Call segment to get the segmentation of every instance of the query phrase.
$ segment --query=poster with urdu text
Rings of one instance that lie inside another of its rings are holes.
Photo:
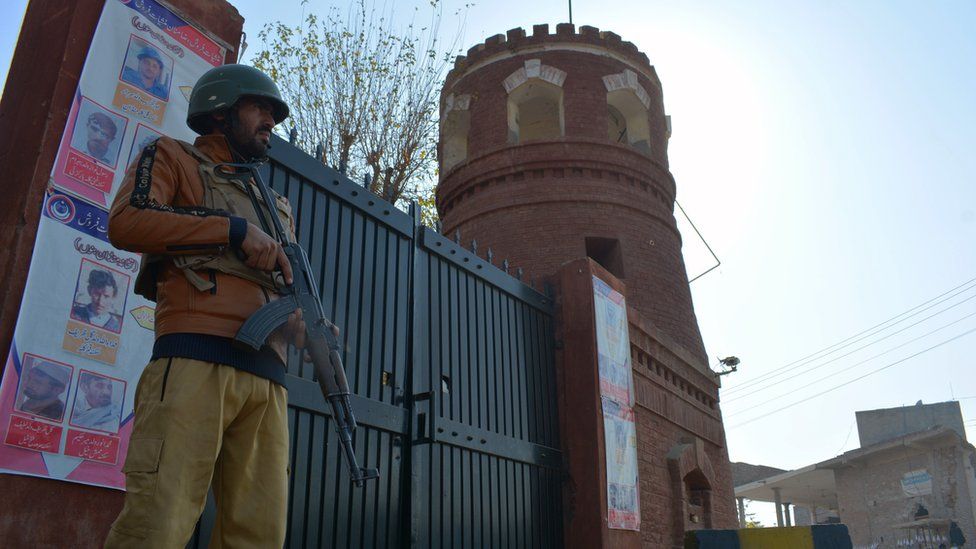
[[[154,304],[132,293],[141,256],[113,248],[107,240],[108,208],[127,170],[146,144],[163,135],[192,140],[194,136],[185,124],[189,94],[196,79],[207,70],[224,62],[226,49],[155,0],[106,0],[84,65],[46,193],[26,285],[12,343],[0,385],[0,472],[45,477],[120,489],[125,488],[121,469],[132,427],[133,398],[139,377],[148,360],[154,340]]]
[[[609,287],[605,282],[593,276],[595,318],[600,388],[603,414],[607,480],[608,526],[615,529],[639,530],[640,526],[636,426],[633,408],[633,397],[630,347],[626,303],[623,295]]]

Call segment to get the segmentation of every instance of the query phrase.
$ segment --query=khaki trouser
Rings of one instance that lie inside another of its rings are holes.
[[[282,386],[229,366],[179,358],[161,358],[150,363],[140,378],[135,397],[135,423],[123,471],[126,475],[126,501],[108,536],[105,548],[184,548],[192,534],[212,483],[217,506],[216,522],[210,543],[210,548],[281,548],[284,542],[287,505],[288,455],[287,394]]]

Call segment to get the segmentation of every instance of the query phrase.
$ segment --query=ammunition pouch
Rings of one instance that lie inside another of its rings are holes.
[[[254,282],[275,293],[284,285],[280,275],[274,278],[271,274],[247,266],[237,252],[228,246],[218,253],[191,255],[144,255],[134,287],[137,293],[155,301],[157,273],[163,261],[170,261],[183,272],[189,282],[200,291],[210,291],[215,284],[206,276],[201,276],[198,271],[215,270]],[[271,209],[265,203],[256,185],[249,180],[250,192],[243,182],[225,177],[215,171],[215,163],[195,147],[187,143],[179,141],[184,150],[199,162],[198,168],[204,188],[204,200],[202,206],[212,210],[226,212],[232,216],[241,217],[257,227],[264,227],[255,208],[256,203],[268,223],[272,223],[270,215],[277,215],[286,229],[294,226],[291,210],[286,200],[272,190],[276,202]]]

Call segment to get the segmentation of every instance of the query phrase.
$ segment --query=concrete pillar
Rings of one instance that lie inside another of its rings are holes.
[[[813,513],[811,506],[801,506],[794,504],[793,507],[793,526],[808,526],[814,524],[812,517]]]
[[[738,513],[739,525],[740,528],[745,528],[746,526],[744,497],[736,497]]]
[[[785,522],[785,526],[789,527],[793,526],[792,522],[791,512],[790,508],[792,504],[790,503],[785,503],[783,509]]]
[[[784,527],[783,507],[780,488],[773,488],[775,508],[776,510],[777,527]]]

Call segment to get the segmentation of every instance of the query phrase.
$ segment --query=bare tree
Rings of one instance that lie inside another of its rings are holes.
[[[264,48],[256,54],[254,64],[266,72],[276,81],[291,109],[290,123],[297,131],[297,145],[311,154],[321,154],[321,160],[363,181],[373,193],[393,203],[407,199],[430,196],[436,178],[437,162],[438,101],[441,84],[453,50],[459,41],[462,17],[449,49],[440,49],[438,39],[443,10],[439,0],[430,0],[429,24],[421,27],[412,21],[400,31],[393,25],[392,10],[379,9],[363,0],[354,0],[345,12],[333,7],[323,19],[313,15],[306,16],[303,24],[293,27],[276,22],[265,25],[259,35]],[[414,9],[414,19],[422,13]]]

